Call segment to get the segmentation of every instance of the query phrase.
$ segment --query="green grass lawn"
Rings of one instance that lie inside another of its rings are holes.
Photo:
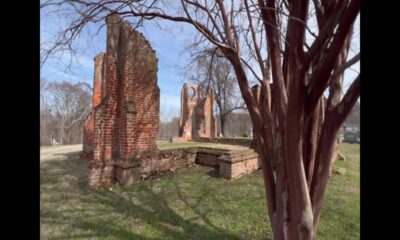
[[[210,143],[205,143],[189,141],[185,142],[179,142],[173,143],[169,141],[163,140],[159,140],[158,139],[157,144],[158,149],[162,150],[173,149],[181,148],[198,147],[204,147],[211,146],[214,144]]]
[[[175,174],[168,174],[158,179],[144,182],[126,188],[114,187],[110,190],[94,190],[86,186],[87,161],[75,158],[62,161],[49,161],[41,164],[41,205],[40,210],[41,220],[41,239],[234,239],[272,239],[271,229],[267,218],[262,176],[261,170],[233,181],[219,178],[217,170],[207,167],[196,167],[178,170]],[[333,175],[326,194],[318,235],[318,239],[359,239],[359,217],[360,213],[359,202],[359,144],[342,144],[341,149],[346,157],[346,161],[336,161],[335,165],[346,168],[345,175]]]

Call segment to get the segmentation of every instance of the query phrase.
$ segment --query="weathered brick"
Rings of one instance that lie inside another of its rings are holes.
[[[107,18],[107,42],[106,53],[101,53],[95,57],[95,65],[93,89],[93,109],[88,118],[85,125],[84,152],[95,161],[101,161],[114,159],[118,161],[135,161],[145,152],[156,151],[156,135],[159,125],[159,89],[157,85],[157,59],[154,51],[147,40],[138,32],[132,29],[129,22],[124,21],[117,15],[112,15]],[[102,165],[92,165],[89,184],[95,186],[114,181],[103,179],[114,175],[108,173],[114,166],[107,166],[108,172],[102,175]],[[135,171],[119,171],[117,180],[129,184],[135,177],[131,179],[121,179]]]
[[[186,140],[190,140],[195,139],[200,137],[215,138],[217,135],[217,128],[216,119],[213,113],[214,105],[214,98],[213,91],[209,88],[205,97],[201,98],[200,95],[200,88],[197,84],[184,83],[181,93],[181,115],[179,119],[179,135],[182,139]]]

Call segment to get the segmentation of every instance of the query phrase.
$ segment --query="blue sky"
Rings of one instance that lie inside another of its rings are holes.
[[[180,94],[181,88],[186,79],[182,73],[182,68],[189,60],[189,53],[185,51],[185,47],[191,40],[195,32],[190,25],[182,23],[173,23],[166,21],[161,21],[163,28],[162,30],[155,21],[146,21],[144,27],[137,30],[143,33],[150,42],[155,50],[158,60],[158,83],[161,94],[160,99],[161,119],[168,119],[174,116],[178,116],[180,109]],[[105,51],[106,43],[106,38],[105,26],[95,35],[100,25],[88,25],[80,36],[76,42],[77,51],[75,57],[71,59],[71,55],[67,53],[53,58],[48,59],[41,69],[41,77],[50,81],[61,81],[66,80],[74,83],[81,81],[93,85],[94,57],[98,54]],[[41,43],[53,41],[57,33],[64,28],[66,22],[65,18],[52,15],[46,15],[48,13],[41,11]],[[359,62],[352,67],[357,71],[349,70],[346,71],[345,76],[344,88],[346,90],[359,71]],[[348,57],[354,56],[359,50],[359,30],[357,30],[355,37],[356,41],[353,48]],[[360,23],[357,18],[357,25]]]
[[[158,27],[156,23],[149,21],[145,23],[145,28],[139,28],[138,31],[142,32],[149,41],[156,52],[158,60],[158,84],[161,92],[160,103],[162,119],[169,118],[179,115],[180,107],[180,94],[181,88],[185,80],[182,71],[182,67],[189,61],[189,54],[185,49],[186,44],[193,33],[192,27],[181,23],[172,27],[171,22],[163,21],[163,30]],[[101,52],[105,52],[106,42],[106,30],[104,26],[97,35],[92,34],[98,30],[99,26],[95,25],[89,25],[77,41],[77,53],[73,58],[67,53],[48,59],[41,69],[41,77],[50,81],[61,81],[65,80],[75,83],[81,81],[93,85],[94,57]],[[60,18],[43,14],[41,15],[41,42],[45,42],[52,41],[65,24]]]

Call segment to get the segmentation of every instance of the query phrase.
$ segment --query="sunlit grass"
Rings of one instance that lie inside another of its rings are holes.
[[[262,175],[261,170],[233,181],[219,178],[217,170],[207,167],[195,167],[178,170],[175,174],[168,174],[158,179],[146,181],[126,188],[114,187],[112,189],[96,190],[88,188],[86,183],[87,161],[74,158],[62,161],[49,161],[41,164],[41,239],[272,239],[271,229],[267,217]],[[346,157],[346,161],[336,161],[335,165],[346,168],[345,175],[333,175],[326,194],[318,235],[318,239],[359,239],[359,144],[343,144],[341,148]]]

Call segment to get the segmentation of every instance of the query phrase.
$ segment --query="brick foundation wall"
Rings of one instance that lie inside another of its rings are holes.
[[[116,183],[115,180],[115,175],[114,162],[112,161],[97,161],[91,160],[89,163],[89,169],[88,182],[89,186],[96,187],[107,187],[112,185]]]
[[[150,176],[157,176],[163,173],[190,166],[196,163],[202,165],[218,168],[221,177],[228,179],[235,179],[255,171],[261,167],[261,163],[256,153],[252,149],[238,152],[194,147],[192,148],[165,150],[159,150],[154,154],[146,155],[140,160],[131,161],[127,160],[116,160],[98,161],[94,160],[90,161],[89,185],[99,187],[110,186],[117,183],[123,186],[133,184],[143,180]]]
[[[139,182],[141,179],[141,175],[140,162],[139,160],[133,161],[127,161],[120,160],[116,162],[115,167],[115,174],[116,182],[123,186],[130,185],[134,183]]]
[[[247,174],[253,173],[261,167],[261,164],[259,158],[253,158],[242,161],[232,163],[224,162],[220,162],[219,165],[219,173],[223,178],[230,179],[235,179]]]
[[[226,144],[237,145],[246,146],[254,148],[255,147],[255,143],[253,139],[249,139],[231,138],[209,138],[199,137],[195,139],[195,140],[199,142],[206,142],[215,143]]]
[[[243,151],[229,151],[196,147],[191,148],[170,150],[165,150],[161,151],[156,155],[145,161],[141,162],[141,174],[155,173],[156,176],[158,172],[163,172],[177,169],[191,165],[195,163],[202,165],[218,168],[221,177],[228,179],[235,179],[247,174],[249,174],[261,168],[261,162],[256,152],[251,149]]]
[[[141,170],[142,173],[149,173],[155,171],[162,171],[173,170],[187,166],[194,163],[196,158],[196,151],[191,149],[187,149],[183,150],[168,150],[160,151],[156,157],[151,158],[146,161],[142,161]]]
[[[198,152],[196,158],[196,163],[207,166],[211,166],[214,167],[218,165],[218,154],[206,153],[202,152]]]

